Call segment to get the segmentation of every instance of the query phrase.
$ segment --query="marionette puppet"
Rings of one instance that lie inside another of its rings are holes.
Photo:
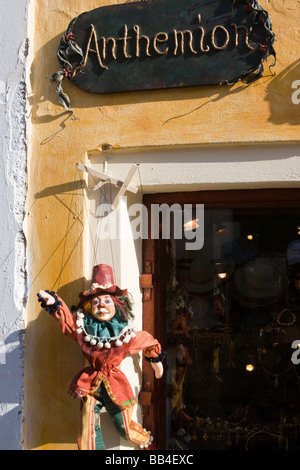
[[[92,283],[90,289],[79,294],[80,302],[72,313],[64,302],[56,293],[42,290],[37,294],[42,307],[56,320],[63,334],[77,341],[90,366],[83,369],[75,376],[70,386],[70,394],[81,399],[81,426],[78,442],[78,450],[105,450],[101,431],[100,414],[101,407],[105,407],[120,435],[126,440],[145,448],[151,444],[154,437],[139,424],[132,420],[133,407],[137,402],[128,379],[118,367],[127,354],[136,354],[143,350],[145,360],[150,363],[155,373],[155,378],[161,378],[163,374],[163,368],[162,361],[165,354],[161,349],[160,343],[145,331],[135,332],[130,322],[132,318],[132,307],[128,294],[127,289],[123,290],[115,285],[112,268],[104,263],[93,267]]]

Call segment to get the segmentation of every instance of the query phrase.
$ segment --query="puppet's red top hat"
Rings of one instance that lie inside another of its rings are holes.
[[[123,296],[127,295],[127,289],[122,290],[115,284],[114,280],[113,271],[111,267],[105,264],[100,264],[93,267],[91,286],[89,290],[80,293],[79,296],[82,300],[86,300],[91,297],[98,294],[99,295],[107,293],[112,295],[119,296]]]

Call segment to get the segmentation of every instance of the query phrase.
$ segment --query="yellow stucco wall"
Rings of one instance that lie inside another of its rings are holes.
[[[233,86],[193,88],[128,93],[106,96],[94,95],[81,91],[65,81],[64,89],[71,98],[77,121],[57,104],[55,88],[45,79],[58,69],[56,51],[62,34],[72,19],[82,12],[104,5],[122,2],[103,0],[38,0],[31,2],[30,43],[28,126],[29,148],[29,186],[27,220],[29,287],[25,364],[25,449],[76,449],[79,401],[73,401],[67,393],[70,380],[84,363],[76,345],[62,336],[51,318],[39,308],[35,293],[40,289],[55,289],[70,305],[76,303],[78,293],[84,287],[85,259],[84,227],[85,205],[81,180],[84,176],[76,171],[76,162],[85,160],[86,153],[110,144],[113,148],[124,149],[182,146],[196,146],[215,143],[287,142],[299,141],[300,107],[293,104],[291,98],[293,81],[300,80],[300,61],[298,51],[300,39],[300,3],[296,0],[261,0],[260,4],[269,11],[276,36],[275,49],[277,53],[276,77],[271,77],[266,66],[264,78],[249,86],[239,83]]]

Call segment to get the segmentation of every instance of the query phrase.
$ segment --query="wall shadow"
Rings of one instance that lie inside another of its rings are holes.
[[[14,331],[6,337],[0,346],[0,376],[2,379],[0,390],[0,402],[1,406],[0,427],[0,450],[18,450],[21,445],[22,435],[23,395],[22,396],[23,379],[21,367],[23,360],[23,347],[25,330],[23,329]]]
[[[292,88],[293,81],[300,80],[300,59],[297,60],[277,74],[270,82],[267,88],[266,101],[268,101],[270,105],[270,115],[268,121],[276,125],[287,124],[295,126],[300,125],[300,104],[297,105],[292,102],[292,95],[296,90]]]
[[[71,339],[64,336],[53,318],[43,308],[35,320],[29,322],[26,331],[26,339],[27,351],[25,365],[25,389],[26,403],[25,430],[25,445],[28,450],[50,445],[60,444],[67,447],[71,445],[76,446],[80,422],[80,400],[74,400],[68,392],[70,383],[79,370],[86,366],[84,358],[77,343]],[[66,302],[68,306],[77,305],[79,300],[79,294],[86,286],[86,279],[82,278],[64,285],[58,290],[58,294]],[[42,290],[49,287],[41,285]]]
[[[82,179],[79,179],[74,181],[48,187],[39,192],[34,195],[35,199],[41,199],[41,198],[53,196],[58,194],[69,193],[73,193],[73,191],[81,190],[86,189],[86,181]]]
[[[16,436],[16,433],[11,430],[12,426],[12,423],[17,421],[20,423],[18,425],[21,429],[21,420],[20,416],[22,416],[22,405],[20,404],[13,409],[7,412],[0,417],[0,431],[1,437],[0,450],[5,451],[11,451],[22,450],[18,448],[19,443],[21,443],[21,432],[20,436]]]

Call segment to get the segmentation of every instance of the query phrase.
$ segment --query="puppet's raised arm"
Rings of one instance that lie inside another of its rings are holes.
[[[70,311],[68,307],[60,297],[54,292],[40,290],[37,295],[39,301],[44,309],[50,313],[57,322],[63,334],[72,338],[76,340],[76,329],[77,329],[73,315]]]

